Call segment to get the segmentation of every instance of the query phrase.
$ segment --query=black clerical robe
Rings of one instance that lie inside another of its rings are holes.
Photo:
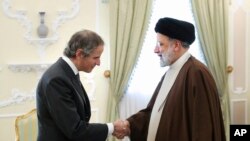
[[[198,60],[191,56],[183,66],[180,71],[168,95],[162,114],[157,131],[155,141],[224,141],[226,140],[223,121],[219,98],[218,93],[215,82],[211,74],[208,70],[206,66],[199,62]],[[154,93],[147,107],[146,108],[131,116],[128,120],[130,124],[131,132],[130,137],[131,141],[146,141],[151,112],[153,108],[154,104],[162,83],[164,76],[163,76]]]

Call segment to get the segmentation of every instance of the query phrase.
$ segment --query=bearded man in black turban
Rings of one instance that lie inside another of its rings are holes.
[[[155,27],[156,37],[158,42],[154,50],[154,51],[160,58],[160,63],[162,67],[169,66],[169,68],[164,75],[158,85],[151,99],[146,108],[128,118],[124,123],[130,128],[130,132],[128,135],[132,141],[226,141],[222,114],[218,92],[214,78],[206,66],[191,55],[188,51],[189,47],[195,41],[195,29],[193,24],[188,22],[167,17],[159,19]]]

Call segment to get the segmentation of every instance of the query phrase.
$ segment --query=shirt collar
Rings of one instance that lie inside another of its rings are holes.
[[[178,67],[182,67],[184,63],[188,60],[191,55],[187,50],[177,61],[176,59],[176,63],[175,61],[171,66],[170,64],[170,68],[177,69]]]
[[[74,64],[68,57],[64,56],[62,56],[62,58],[70,67],[73,71],[76,76],[79,72],[75,65]]]

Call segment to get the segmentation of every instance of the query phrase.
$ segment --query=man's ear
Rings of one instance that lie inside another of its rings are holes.
[[[176,40],[174,44],[175,45],[174,50],[176,52],[180,50],[182,46],[181,47],[181,42],[177,40]]]
[[[75,53],[76,57],[83,57],[84,53],[83,55],[83,50],[81,49],[77,49],[76,51],[76,55]]]
[[[81,49],[77,49],[76,52],[76,56],[82,56],[83,54],[83,50]]]

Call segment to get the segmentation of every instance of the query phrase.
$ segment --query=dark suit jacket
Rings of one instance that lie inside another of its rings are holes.
[[[41,79],[38,84],[36,96],[37,107],[38,125],[38,141],[102,141],[106,140],[108,132],[108,128],[106,124],[88,123],[91,115],[90,105],[88,97],[84,89],[81,84],[79,84],[77,79],[73,71],[67,63],[61,58],[57,62],[52,65],[43,75]]]

